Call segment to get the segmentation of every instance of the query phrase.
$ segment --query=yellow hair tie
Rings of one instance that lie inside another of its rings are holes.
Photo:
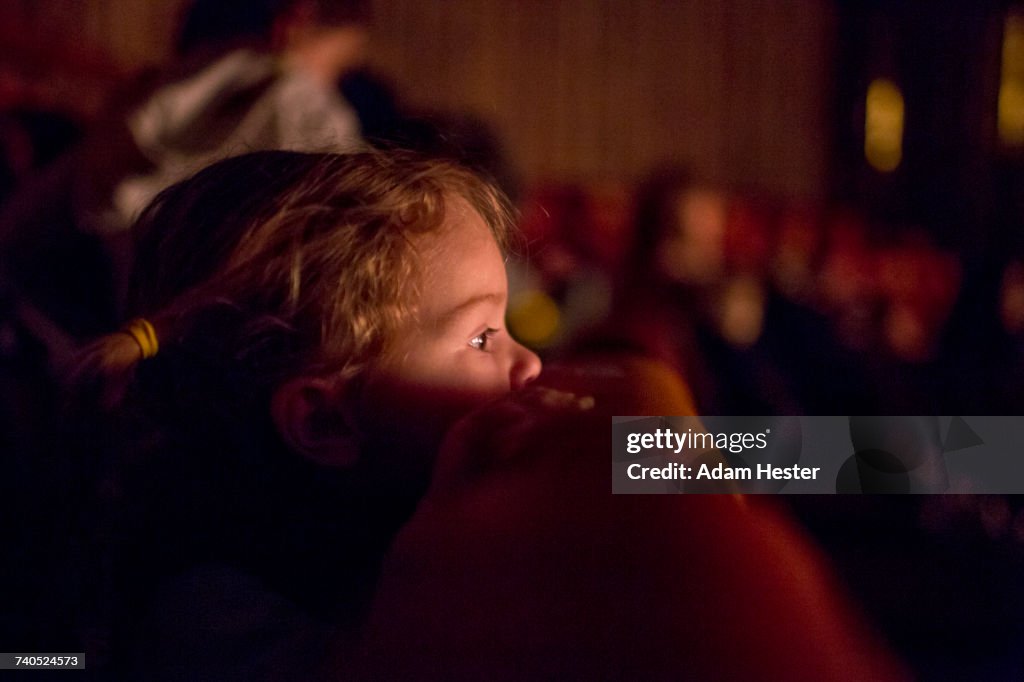
[[[155,329],[151,323],[147,320],[142,318],[136,318],[128,323],[122,331],[132,337],[138,346],[142,355],[142,359],[146,359],[154,357],[158,353],[159,346]]]

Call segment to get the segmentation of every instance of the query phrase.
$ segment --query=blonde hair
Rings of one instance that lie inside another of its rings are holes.
[[[448,204],[456,197],[465,200],[482,216],[503,249],[508,247],[513,219],[506,199],[494,186],[456,165],[394,153],[314,154],[275,151],[255,153],[222,161],[161,193],[136,222],[137,247],[130,308],[156,326],[161,353],[145,365],[173,364],[176,372],[218,371],[242,390],[265,393],[290,376],[335,372],[354,377],[384,353],[396,327],[411,315],[418,296],[417,259],[412,236],[441,229]],[[92,384],[107,406],[118,403],[135,378],[141,352],[129,334],[117,333],[101,338],[85,352],[79,371],[80,383]]]

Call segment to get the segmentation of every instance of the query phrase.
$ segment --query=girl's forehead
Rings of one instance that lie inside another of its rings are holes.
[[[466,204],[463,210],[454,210],[447,213],[442,228],[423,237],[423,242],[419,249],[419,271],[422,278],[422,286],[420,306],[426,312],[433,308],[442,309],[452,300],[473,297],[483,290],[501,292],[507,285],[503,256],[490,229],[481,216]]]
[[[437,228],[419,236],[417,248],[422,259],[455,258],[465,257],[468,252],[493,244],[497,249],[497,243],[490,227],[476,209],[465,199],[459,196],[454,196],[446,199],[443,221]]]

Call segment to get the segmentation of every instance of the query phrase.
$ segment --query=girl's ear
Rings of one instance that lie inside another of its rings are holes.
[[[276,389],[271,399],[271,415],[277,430],[285,444],[296,453],[317,464],[334,467],[347,467],[353,465],[359,458],[359,439],[350,408],[346,382],[315,377],[299,377],[287,381]]]

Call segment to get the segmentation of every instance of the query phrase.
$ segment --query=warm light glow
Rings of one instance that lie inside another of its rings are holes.
[[[865,157],[869,164],[877,170],[889,173],[899,166],[902,156],[902,146],[904,123],[904,100],[899,88],[888,79],[876,79],[869,85],[866,98],[865,131]]]
[[[534,348],[541,348],[549,345],[559,329],[561,318],[558,306],[547,294],[536,289],[518,294],[510,304],[507,316],[509,330],[523,343]]]
[[[1024,145],[1024,16],[1011,14],[1006,19],[1002,53],[1002,71],[998,105],[998,129],[1000,138],[1004,145],[1015,147]]]

